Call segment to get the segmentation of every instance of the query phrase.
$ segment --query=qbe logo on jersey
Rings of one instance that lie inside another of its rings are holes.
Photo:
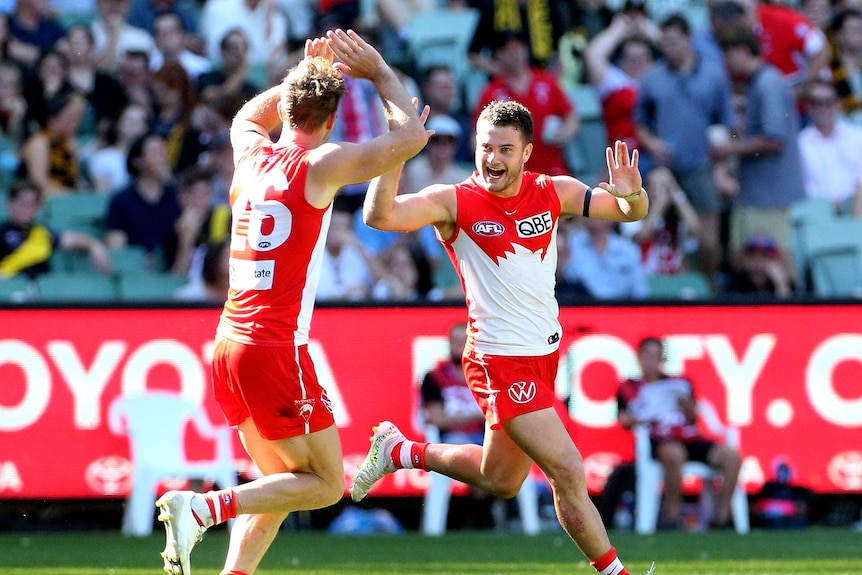
[[[537,390],[535,382],[516,382],[510,385],[507,391],[508,397],[514,402],[520,404],[526,404],[533,400],[536,396]]]
[[[515,220],[518,237],[525,238],[537,237],[550,232],[553,227],[553,219],[550,210],[521,220]]]

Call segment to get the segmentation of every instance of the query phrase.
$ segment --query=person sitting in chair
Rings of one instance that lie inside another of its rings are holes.
[[[740,469],[740,455],[734,447],[717,443],[702,435],[697,426],[697,408],[691,383],[686,377],[671,377],[663,371],[664,343],[657,337],[646,337],[638,343],[637,356],[642,375],[639,379],[628,379],[622,382],[618,390],[618,421],[622,427],[628,430],[639,424],[649,425],[652,456],[663,466],[665,487],[665,516],[663,527],[670,529],[680,529],[683,497],[682,486],[682,466],[687,460],[706,463],[720,472],[723,478],[715,513],[711,521],[713,527],[729,527],[731,523],[731,501]]]

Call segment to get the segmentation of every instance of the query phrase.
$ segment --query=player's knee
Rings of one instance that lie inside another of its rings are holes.
[[[344,494],[345,488],[345,482],[343,476],[339,478],[332,478],[323,482],[322,486],[317,495],[319,506],[321,508],[328,507],[340,502]]]

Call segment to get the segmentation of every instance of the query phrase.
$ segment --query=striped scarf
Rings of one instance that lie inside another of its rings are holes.
[[[549,0],[526,0],[527,31],[529,35],[529,43],[531,56],[536,60],[545,64],[552,56],[554,52],[554,44],[553,31],[550,12]],[[495,0],[494,7],[494,29],[496,33],[506,32],[521,33],[524,28],[521,9],[520,0]]]

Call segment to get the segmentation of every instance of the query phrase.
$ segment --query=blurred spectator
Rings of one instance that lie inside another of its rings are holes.
[[[576,133],[580,125],[576,109],[560,86],[555,76],[530,64],[528,47],[518,35],[508,33],[498,35],[499,43],[494,52],[493,58],[497,72],[482,92],[473,113],[474,122],[484,107],[493,100],[516,100],[528,108],[532,114],[536,135],[532,142],[533,150],[525,168],[530,171],[552,175],[570,174],[562,148]]]
[[[213,203],[212,174],[210,169],[202,166],[192,166],[181,173],[179,180],[179,201],[181,212],[174,225],[176,247],[171,249],[176,255],[170,270],[173,274],[187,276],[191,282],[202,282],[202,269],[204,259],[208,246],[220,243],[229,236],[231,223],[231,210],[226,202],[217,204]]]
[[[424,422],[437,428],[440,433],[439,442],[447,444],[464,444],[469,443],[480,445],[484,444],[485,419],[466,382],[462,367],[461,360],[467,340],[465,323],[454,323],[448,330],[448,356],[437,363],[434,368],[424,374],[421,384],[422,413]],[[471,508],[467,520],[467,526],[479,528],[483,527],[489,522],[490,508],[493,499],[486,491],[471,486],[470,490]]]
[[[65,35],[65,30],[58,20],[49,13],[47,1],[43,0],[17,0],[14,12],[10,15],[9,22],[10,41],[8,47],[8,56],[14,61],[27,68],[33,67],[44,52],[55,49],[56,45]]]
[[[23,139],[26,129],[26,120],[28,116],[28,102],[24,95],[22,75],[20,68],[12,63],[0,61],[0,132],[4,138],[19,144]]]
[[[617,394],[619,424],[627,430],[638,424],[648,425],[653,457],[662,465],[664,476],[664,528],[681,529],[683,494],[682,485],[682,465],[687,461],[700,461],[720,471],[723,477],[713,516],[710,520],[710,526],[721,528],[731,526],[731,499],[737,483],[741,462],[740,453],[731,446],[714,442],[702,434],[697,425],[697,405],[692,382],[685,376],[673,377],[664,372],[665,351],[663,342],[655,337],[646,337],[638,343],[637,358],[641,373],[640,377],[625,380],[620,384]],[[712,483],[704,488],[713,488]]]
[[[375,276],[369,264],[373,260],[366,253],[364,247],[358,240],[352,229],[352,213],[335,209],[331,214],[330,228],[326,240],[324,254],[322,260],[322,270],[317,295],[317,301],[356,301],[368,298]]]
[[[459,140],[466,139],[457,121],[450,116],[438,115],[427,120],[425,128],[436,131],[429,139],[424,151],[407,162],[399,185],[408,193],[414,193],[432,184],[453,184],[462,182],[472,174],[472,166],[455,163],[455,152],[459,145]],[[420,250],[424,263],[418,255],[414,258],[421,271],[423,265],[427,265],[433,291],[427,295],[433,299],[459,298],[463,296],[460,280],[452,265],[448,255],[436,236],[433,227],[429,226],[407,235],[412,241],[414,255]]]
[[[784,4],[751,0],[722,0],[736,3],[743,10],[738,17],[731,17],[731,7],[726,8],[729,17],[713,20],[713,25],[720,26],[714,30],[716,40],[727,30],[743,26],[755,33],[760,44],[763,59],[778,69],[785,80],[797,89],[801,89],[807,82],[820,76],[829,66],[830,51],[825,34],[808,20],[798,11]]]
[[[287,18],[288,31],[287,36],[287,44],[286,48],[290,51],[303,48],[305,39],[312,37],[314,33],[315,21],[317,14],[318,0],[276,0],[277,5],[281,11]]]
[[[452,67],[440,65],[426,68],[420,87],[423,104],[430,106],[429,119],[439,115],[450,116],[458,122],[462,135],[459,139],[459,144],[455,156],[455,161],[473,164],[473,124],[470,113],[466,111],[459,89],[458,81]]]
[[[0,61],[7,63],[13,64],[19,67],[21,65],[14,61],[14,60],[10,54],[10,45],[12,42],[9,26],[9,14],[0,11]]]
[[[546,68],[555,58],[559,39],[565,31],[564,26],[566,19],[562,13],[563,3],[555,0],[514,0],[502,2],[498,0],[471,0],[470,5],[479,9],[480,18],[468,49],[468,57],[473,65],[490,77],[505,73],[499,69],[500,63],[492,55],[494,49],[500,45],[500,38],[518,34],[526,48],[529,62],[540,68]]]
[[[153,98],[148,53],[141,51],[129,51],[124,53],[120,62],[117,77],[124,92],[127,101],[141,106],[152,114],[153,108]]]
[[[793,278],[795,269],[791,256],[793,231],[788,213],[789,205],[805,196],[802,168],[798,146],[799,120],[794,92],[783,79],[779,70],[764,61],[760,54],[760,43],[756,35],[748,28],[738,28],[727,31],[720,38],[720,45],[725,55],[726,67],[731,74],[745,81],[745,113],[744,130],[736,137],[723,144],[714,145],[710,153],[718,162],[732,156],[739,158],[739,195],[735,198],[730,219],[730,246],[732,263],[752,235],[762,232],[772,236],[780,246],[788,274]]]
[[[222,39],[230,30],[242,30],[248,41],[248,53],[247,58],[250,65],[265,65],[277,50],[287,44],[287,18],[278,8],[275,0],[208,0],[204,6],[201,16],[201,29],[206,42],[206,55],[212,62],[219,62],[223,56],[220,47]]]
[[[98,0],[98,12],[91,26],[94,40],[94,46],[99,67],[109,73],[114,74],[119,70],[123,55],[129,52],[144,52],[150,60],[156,53],[155,41],[150,32],[146,29],[134,26],[127,21],[130,5],[130,0]]]
[[[182,66],[177,61],[168,61],[159,69],[152,73],[152,81],[155,109],[152,125],[154,131],[165,139],[168,151],[170,165],[173,170],[178,171],[186,167],[181,161],[184,145],[192,128],[191,124],[192,114],[195,109],[197,97],[193,84]]]
[[[151,258],[150,264],[153,269],[166,270],[173,266],[174,254],[169,251],[175,223],[181,214],[175,187],[172,182],[167,150],[164,139],[156,134],[148,134],[133,143],[128,153],[127,168],[134,181],[128,186],[114,195],[109,205],[105,225],[106,231],[105,240],[107,245],[112,248],[136,245],[143,247]]]
[[[786,298],[792,296],[794,291],[794,283],[784,264],[780,248],[771,236],[764,234],[755,234],[746,241],[741,254],[737,258],[735,266],[731,273],[727,287],[727,292],[752,295],[766,295],[770,297]]]
[[[382,103],[374,86],[369,80],[355,78],[345,74],[344,79],[347,91],[340,104],[331,136],[329,141],[338,141],[362,143],[385,132],[386,124]],[[354,212],[361,207],[368,186],[368,182],[344,186],[335,200],[337,209]]]
[[[700,231],[700,218],[669,170],[663,167],[659,167],[650,171],[644,178],[645,187],[649,189],[650,199],[650,208],[646,217],[640,221],[621,224],[624,233],[640,246],[644,271],[647,275],[672,275],[689,269],[689,257],[697,248],[697,236]]]
[[[832,80],[835,85],[844,112],[856,121],[862,119],[862,10],[856,9],[848,9],[836,14],[832,24],[832,38],[834,42],[834,50],[831,61],[831,68]]]
[[[101,122],[115,123],[125,104],[125,95],[122,88],[113,75],[100,70],[97,65],[94,50],[94,38],[92,32],[84,25],[78,25],[70,27],[63,43],[69,65],[68,80],[71,86],[79,93],[85,96],[88,102],[91,121],[88,131],[92,133]]]
[[[127,186],[131,181],[127,167],[127,156],[132,143],[147,133],[149,124],[148,111],[138,104],[129,104],[123,110],[117,122],[110,124],[105,128],[101,146],[96,149],[91,155],[88,162],[88,172],[94,190],[98,192],[115,192]]]
[[[418,298],[418,282],[419,276],[416,265],[408,247],[399,243],[376,258],[375,265],[370,266],[373,272],[376,272],[376,279],[370,293],[373,299],[383,301],[412,301]]]
[[[388,61],[394,61],[400,65],[407,64],[408,52],[411,30],[411,21],[421,18],[422,13],[437,10],[441,3],[437,0],[375,0],[374,5],[375,11],[373,15],[377,30],[381,52]]]
[[[822,197],[831,200],[838,214],[851,214],[862,218],[862,153],[862,128],[846,121],[840,115],[841,105],[834,84],[820,80],[811,83],[806,89],[804,101],[810,123],[799,132],[798,141],[804,177],[805,190],[808,197]]]
[[[632,241],[619,235],[613,230],[614,222],[589,218],[585,218],[581,227],[562,239],[563,244],[562,258],[557,262],[560,269],[560,280],[557,286],[557,297],[562,300],[584,296],[594,299],[642,299],[650,295],[639,249]]]
[[[578,85],[588,81],[584,65],[584,55],[589,43],[598,35],[610,26],[615,13],[603,0],[571,0],[561,3],[562,28],[564,32],[558,41],[559,77],[562,84],[568,87]],[[643,3],[639,0],[627,0],[621,11],[637,10],[643,13]]]
[[[156,17],[154,24],[154,36],[157,49],[150,62],[150,70],[157,70],[167,63],[172,62],[177,62],[182,65],[191,80],[195,83],[199,75],[212,69],[212,65],[208,59],[189,50],[185,44],[185,34],[183,30],[181,18],[175,13],[167,12]]]
[[[207,245],[203,257],[200,281],[192,281],[174,291],[174,299],[181,301],[191,301],[221,304],[225,301],[229,289],[230,271],[230,241],[226,239],[218,243]]]
[[[799,3],[799,9],[802,14],[806,18],[815,26],[829,38],[832,21],[834,14],[832,0],[801,0]]]
[[[7,219],[0,224],[0,278],[6,278],[21,274],[27,275],[31,278],[50,271],[49,262],[52,254],[57,250],[70,251],[74,250],[87,252],[93,268],[105,274],[111,271],[110,257],[106,248],[100,241],[86,234],[71,230],[52,230],[37,222],[38,216],[43,203],[43,196],[38,186],[33,182],[26,180],[19,180],[11,186],[7,201]]]
[[[68,80],[69,63],[65,54],[56,50],[49,50],[41,55],[37,63],[34,74],[25,76],[25,94],[29,104],[28,109],[28,129],[33,128],[33,123],[44,126],[47,119],[48,107],[56,108],[58,102],[64,102],[74,90]]]
[[[79,191],[87,187],[82,174],[76,136],[86,108],[84,97],[68,91],[64,96],[53,98],[47,103],[45,123],[41,130],[28,137],[23,143],[19,152],[21,163],[19,167],[19,175],[30,179],[45,196]]]
[[[614,142],[618,140],[626,142],[630,149],[640,148],[634,118],[634,110],[637,102],[640,79],[654,61],[654,44],[658,41],[660,34],[658,27],[650,20],[643,11],[629,10],[616,15],[608,28],[596,35],[588,44],[585,55],[585,64],[589,81],[597,90],[602,103],[602,114],[607,130],[608,142]],[[648,171],[648,166],[641,163],[642,172]]]
[[[198,45],[194,37],[198,30],[198,17],[199,9],[195,4],[195,0],[131,0],[131,6],[126,20],[134,26],[145,29],[151,34],[155,36],[157,26],[156,22],[159,16],[170,13],[175,14],[179,17],[184,35],[189,36],[183,41],[190,48]]]
[[[708,155],[709,147],[707,128],[712,125],[723,125],[729,130],[734,124],[730,86],[725,72],[721,67],[700,59],[693,49],[689,24],[683,15],[669,16],[661,25],[660,47],[663,57],[647,70],[641,79],[638,101],[635,111],[635,118],[642,157],[648,164],[668,167],[694,207],[701,219],[698,262],[698,268],[712,280],[717,272],[721,259],[719,224],[720,199],[713,177],[713,166]]]
[[[252,84],[248,79],[249,67],[248,54],[249,50],[248,39],[244,31],[238,28],[234,28],[227,31],[222,37],[219,43],[220,59],[220,65],[216,68],[199,76],[197,83],[197,90],[202,102],[209,103],[219,99],[237,95],[245,101],[249,100],[264,87]]]

